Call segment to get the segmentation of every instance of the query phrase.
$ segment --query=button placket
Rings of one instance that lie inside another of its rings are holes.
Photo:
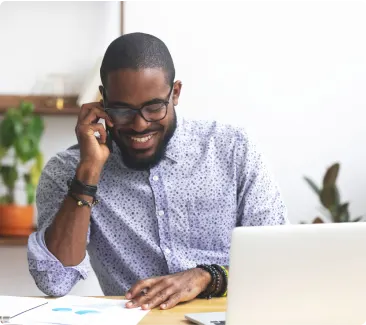
[[[165,257],[169,270],[173,269],[172,261],[171,248],[170,250],[171,242],[170,235],[168,229],[168,223],[165,221],[167,204],[162,182],[162,177],[157,167],[155,167],[150,170],[150,185],[152,189],[155,200],[155,214],[157,219],[160,239],[160,246],[161,250]]]

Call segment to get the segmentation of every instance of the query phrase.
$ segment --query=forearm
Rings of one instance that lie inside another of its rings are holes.
[[[45,237],[45,242],[48,249],[64,266],[74,266],[79,264],[84,259],[86,250],[87,240],[87,235],[89,227],[91,210],[89,206],[78,206],[76,201],[72,198],[67,196],[49,228],[46,230]],[[76,178],[88,184],[97,184],[99,179],[99,174],[91,169],[81,166],[77,169]],[[77,197],[91,202],[93,198],[89,196],[77,194]]]

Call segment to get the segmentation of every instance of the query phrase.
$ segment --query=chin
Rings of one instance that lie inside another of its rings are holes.
[[[147,170],[157,165],[161,160],[166,150],[158,150],[154,148],[138,152],[134,150],[132,152],[129,150],[122,153],[122,158],[125,165],[129,168],[137,170]]]

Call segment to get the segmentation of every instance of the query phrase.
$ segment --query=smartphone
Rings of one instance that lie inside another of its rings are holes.
[[[106,144],[109,149],[110,153],[114,152],[113,151],[112,135],[111,137],[111,135],[112,131],[110,127],[105,123],[106,132],[107,136],[106,140]],[[103,101],[103,106],[105,109],[104,105],[106,102],[104,91],[104,89],[102,93]]]
[[[111,134],[112,131],[110,127],[106,124],[106,131],[107,135],[106,144],[109,149],[110,153],[114,152],[113,151],[113,146]]]

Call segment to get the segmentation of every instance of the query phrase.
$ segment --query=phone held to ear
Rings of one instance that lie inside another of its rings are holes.
[[[110,153],[114,152],[113,151],[113,148],[111,132],[112,132],[111,128],[105,123],[106,132],[107,136],[106,140],[106,144],[109,149]],[[106,102],[106,98],[105,93],[103,87],[101,91],[101,92],[103,100],[102,101],[103,108]]]
[[[107,132],[106,144],[109,149],[110,153],[114,152],[113,151],[113,147],[111,133],[112,132],[110,127],[106,124],[106,134]]]

